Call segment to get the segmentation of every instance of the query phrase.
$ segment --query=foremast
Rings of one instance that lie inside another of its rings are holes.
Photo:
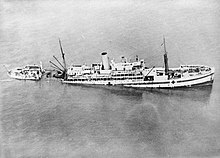
[[[67,78],[67,70],[65,58],[65,54],[64,54],[62,46],[60,39],[59,38],[59,43],[62,56],[63,61],[63,65],[64,71],[63,70],[64,80],[68,79]]]
[[[49,62],[53,65],[50,66],[52,67],[56,70],[57,74],[57,78],[61,78],[65,80],[67,79],[67,68],[65,59],[65,55],[62,47],[61,41],[59,38],[59,44],[62,57],[63,61],[63,65],[56,57],[57,56],[53,56],[54,58],[60,66],[57,65],[51,61]],[[59,76],[58,73],[61,73]]]

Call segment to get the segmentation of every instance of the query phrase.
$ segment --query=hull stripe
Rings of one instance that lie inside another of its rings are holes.
[[[143,80],[142,83],[121,83],[121,85],[148,85],[163,84],[170,84],[171,79],[170,81],[162,82],[156,82],[152,81],[152,82],[143,83]],[[212,74],[208,74],[208,75],[197,78],[185,80],[180,81],[176,81],[176,83],[180,83],[192,81],[197,80],[208,77],[214,74],[215,73],[210,73]],[[78,84],[83,84],[83,82],[79,82],[79,83],[71,81],[67,82],[69,81],[63,81],[63,83],[70,83],[75,84],[73,83]],[[96,84],[97,83],[93,83],[92,84]],[[186,86],[185,84],[183,87]],[[207,82],[212,82],[210,81],[209,81]],[[87,84],[91,84],[91,83],[89,83]],[[112,83],[110,84],[115,84],[113,83]],[[117,82],[116,85],[118,85]],[[198,84],[203,84],[201,83],[200,83]]]
[[[147,83],[130,83],[125,85],[148,85],[151,84],[149,85],[156,84],[168,84],[171,82],[151,82]],[[215,73],[210,73],[212,74],[209,74],[205,76],[193,79],[185,80],[181,81],[177,81],[177,83],[187,82],[201,79],[207,77],[208,77],[214,74]]]
[[[200,79],[213,75],[215,73],[211,73],[211,74],[198,78],[186,80],[181,81],[177,81],[177,83],[185,82],[192,81]]]

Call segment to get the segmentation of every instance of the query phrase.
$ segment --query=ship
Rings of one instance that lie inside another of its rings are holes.
[[[23,80],[29,80],[38,81],[42,78],[44,71],[42,67],[42,62],[40,66],[35,64],[29,65],[27,65],[23,67],[18,67],[8,70],[6,66],[5,67],[7,71],[8,76],[14,79]]]
[[[201,86],[212,85],[214,80],[214,74],[215,70],[214,67],[203,65],[180,65],[180,67],[174,68],[169,68],[168,61],[168,57],[167,53],[166,48],[165,38],[163,38],[164,54],[164,67],[146,67],[144,59],[140,59],[137,55],[134,60],[128,60],[123,55],[120,62],[115,62],[113,58],[110,62],[107,52],[102,52],[101,55],[102,61],[99,63],[94,63],[89,66],[85,64],[79,65],[74,64],[67,68],[66,67],[65,59],[61,43],[60,44],[61,51],[63,59],[64,65],[60,64],[63,68],[63,74],[62,83],[69,84],[75,84],[98,85],[120,85],[125,87],[144,88],[177,88],[188,87]]]

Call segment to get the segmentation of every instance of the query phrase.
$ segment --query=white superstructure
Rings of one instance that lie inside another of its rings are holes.
[[[145,67],[145,63],[143,59],[136,58],[134,62],[127,62],[126,58],[122,57],[122,61],[117,63],[113,60],[109,62],[106,51],[104,54],[104,60],[102,57],[102,62],[93,64],[91,66],[81,65],[73,65],[67,69],[67,79],[62,81],[63,83],[76,84],[90,84],[113,85],[122,85],[128,87],[156,88],[166,88],[185,87],[189,87],[197,85],[212,84],[214,79],[214,68],[202,65],[182,65],[177,68],[170,68],[166,70],[164,67],[155,67],[149,68]]]

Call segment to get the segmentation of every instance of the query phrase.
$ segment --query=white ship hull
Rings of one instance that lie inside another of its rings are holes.
[[[126,87],[143,88],[172,88],[189,87],[205,85],[210,85],[213,83],[214,77],[214,67],[210,72],[203,74],[198,74],[193,76],[189,76],[175,79],[167,79],[167,77],[164,77],[165,79],[156,80],[152,81],[144,81],[144,79],[129,79],[115,80],[112,78],[111,78],[104,80],[97,81],[89,79],[85,79],[81,81],[79,80],[75,81],[71,80],[62,80],[62,83],[73,84],[83,84],[90,85],[88,84],[95,85],[121,85]]]
[[[208,85],[212,85],[212,84],[214,80],[214,73],[212,73],[208,74],[194,77],[191,77],[183,79],[175,79],[168,81],[162,81],[156,82],[156,81],[140,83],[138,84],[127,84],[123,86],[130,87],[148,88],[175,88],[186,87],[201,86]]]

